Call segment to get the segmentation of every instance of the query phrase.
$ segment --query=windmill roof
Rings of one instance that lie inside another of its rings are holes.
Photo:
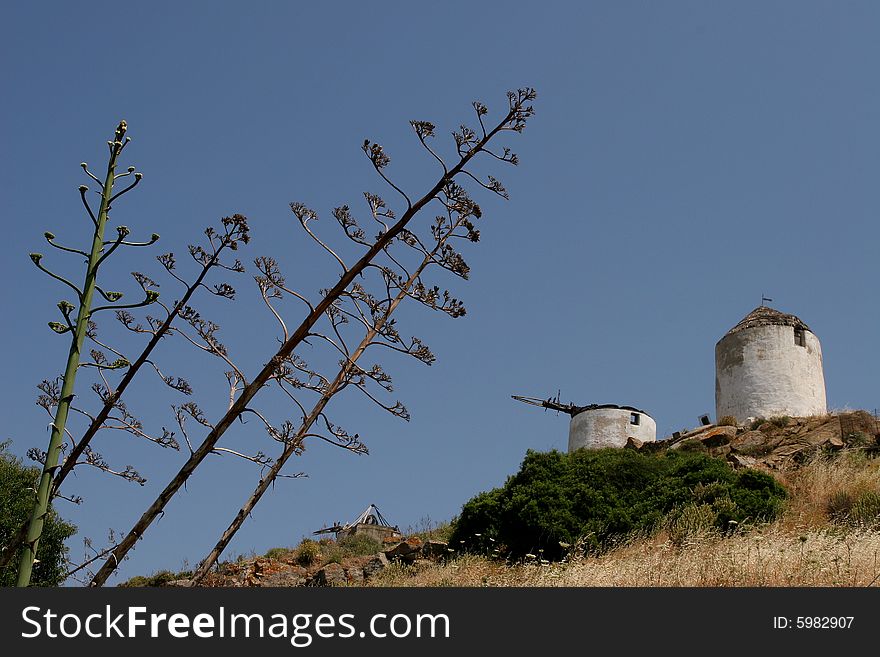
[[[726,335],[730,335],[739,331],[751,328],[765,326],[790,326],[806,330],[810,330],[808,326],[795,315],[783,313],[767,306],[759,306],[746,315],[741,321],[728,331]]]
[[[569,412],[572,417],[583,412],[598,409],[619,409],[638,413],[650,416],[650,414],[641,409],[631,406],[612,404],[591,404],[584,406],[573,406]]]

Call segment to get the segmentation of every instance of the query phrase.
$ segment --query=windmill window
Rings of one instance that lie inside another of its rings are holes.
[[[630,416],[630,424],[633,425],[639,425],[640,423],[640,414],[636,413],[631,413]]]
[[[796,345],[802,347],[806,347],[805,340],[805,334],[804,329],[800,328],[794,328],[794,341]]]

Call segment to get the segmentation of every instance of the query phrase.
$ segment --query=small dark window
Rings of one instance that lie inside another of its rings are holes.
[[[800,328],[794,328],[794,341],[797,346],[806,347],[805,340],[805,334],[804,329]]]
[[[637,413],[631,413],[630,418],[630,424],[635,425],[639,425],[640,423],[640,415]]]

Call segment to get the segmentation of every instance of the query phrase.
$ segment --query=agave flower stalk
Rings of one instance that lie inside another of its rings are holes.
[[[200,464],[211,454],[216,452],[218,442],[235,421],[245,413],[253,410],[250,405],[255,396],[271,381],[277,378],[280,367],[294,356],[297,348],[315,334],[311,330],[350,289],[365,270],[374,266],[373,261],[407,230],[407,226],[420,212],[453,184],[458,176],[467,177],[491,191],[504,194],[503,186],[490,176],[488,183],[481,181],[467,170],[467,166],[481,153],[487,153],[497,159],[513,163],[515,157],[506,148],[502,156],[489,151],[488,145],[498,134],[508,131],[521,132],[534,111],[530,103],[535,97],[534,89],[524,88],[508,94],[508,110],[494,127],[484,125],[485,105],[474,103],[480,125],[479,132],[462,125],[461,132],[454,132],[458,161],[447,166],[425,143],[426,137],[433,136],[434,126],[427,122],[412,122],[419,139],[440,163],[444,171],[436,183],[420,197],[412,198],[391,181],[384,171],[391,159],[380,145],[365,139],[362,147],[378,175],[403,198],[406,208],[400,216],[382,215],[391,220],[373,242],[361,243],[368,248],[355,263],[348,265],[308,229],[307,223],[315,218],[313,213],[299,204],[290,205],[305,231],[342,266],[343,271],[336,283],[326,288],[317,304],[308,303],[308,312],[294,331],[285,334],[285,340],[254,378],[241,388],[222,418],[214,424],[204,424],[211,429],[188,459],[123,538],[91,580],[91,586],[102,586],[115,571],[152,524],[163,514],[168,503],[184,486]]]
[[[51,429],[50,439],[37,489],[35,502],[21,554],[17,585],[21,587],[29,586],[39,543],[49,506],[53,480],[59,461],[67,420],[74,394],[76,376],[81,363],[81,352],[92,315],[99,310],[137,307],[154,302],[158,297],[158,292],[147,290],[144,302],[127,305],[112,305],[122,297],[120,292],[104,291],[97,284],[97,276],[100,265],[120,244],[137,245],[123,241],[130,231],[124,226],[118,227],[119,238],[105,243],[104,234],[112,202],[138,184],[143,176],[130,168],[127,173],[115,174],[118,158],[130,139],[125,136],[127,126],[125,121],[121,121],[116,128],[113,140],[108,142],[110,152],[106,174],[101,189],[101,201],[96,215],[85,198],[88,187],[84,185],[79,188],[83,203],[94,225],[92,245],[89,253],[55,244],[52,233],[45,233],[46,241],[60,250],[82,254],[88,257],[84,281],[81,289],[66,279],[52,272],[41,264],[42,255],[34,252],[30,257],[38,268],[73,289],[76,294],[78,305],[75,321],[71,321],[71,314],[75,306],[65,300],[58,304],[66,323],[50,322],[49,327],[58,334],[71,333],[71,342],[59,400]],[[134,182],[114,195],[113,191],[116,179],[134,173]],[[111,305],[91,308],[95,290]],[[112,368],[128,367],[128,362],[122,359],[108,365]],[[83,162],[83,168],[92,179],[100,183]],[[154,235],[148,245],[158,240],[158,235]]]

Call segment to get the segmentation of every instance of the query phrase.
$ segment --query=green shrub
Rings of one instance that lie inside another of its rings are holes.
[[[342,565],[343,561],[346,555],[342,549],[338,547],[334,547],[328,551],[325,555],[325,563],[336,563]]]
[[[857,526],[869,529],[875,529],[880,527],[880,494],[876,491],[865,491],[857,497],[850,512],[850,522]]]
[[[708,453],[708,448],[699,440],[692,437],[681,442],[677,449],[683,452],[697,452]]]
[[[337,545],[345,556],[363,556],[375,554],[382,550],[382,544],[379,540],[364,534],[343,537],[337,541]]]
[[[317,559],[321,552],[319,544],[310,539],[303,539],[296,551],[295,561],[299,566],[307,567],[313,564]]]
[[[791,423],[791,417],[787,415],[771,417],[768,421],[775,426],[779,428],[783,428],[787,426]]]
[[[26,466],[16,457],[7,451],[10,442],[0,442],[0,546],[6,546],[22,524],[30,518],[34,502],[33,492],[41,472],[39,468]],[[68,550],[64,542],[76,532],[76,527],[62,520],[50,506],[39,544],[37,557],[39,561],[34,567],[31,582],[31,586],[57,586],[62,583],[66,569],[65,560]],[[15,586],[17,580],[18,558],[14,557],[10,563],[0,571],[0,586],[7,587]]]
[[[288,548],[278,547],[269,549],[264,556],[267,558],[278,560],[286,558],[290,556],[293,551]]]
[[[696,538],[710,534],[716,529],[715,524],[716,514],[712,506],[708,504],[699,504],[692,502],[686,505],[676,513],[670,514],[667,526],[670,538],[673,543],[680,546],[686,543],[689,539]]]
[[[869,529],[880,527],[880,492],[873,490],[868,490],[857,493],[843,490],[836,492],[830,496],[826,504],[826,510],[830,519],[835,523]]]
[[[847,446],[850,447],[859,448],[870,447],[876,444],[876,440],[871,436],[861,431],[857,431],[847,435],[844,440]]]
[[[174,572],[167,570],[161,570],[149,576],[136,576],[118,585],[120,587],[158,587],[172,581],[190,578],[193,572],[189,571]]]
[[[408,537],[417,537],[424,541],[431,540],[446,542],[448,543],[452,530],[452,523],[448,521],[439,523],[434,523],[429,519],[424,519],[418,529],[409,527],[403,533]]]
[[[718,426],[728,426],[737,427],[738,423],[735,417],[730,415],[725,415],[720,418],[717,423]]]
[[[504,486],[478,495],[466,503],[454,524],[450,547],[484,553],[497,549],[506,556],[517,558],[542,551],[545,559],[556,560],[565,555],[566,547],[579,543],[589,550],[601,552],[632,533],[650,533],[677,520],[683,532],[686,528],[681,516],[688,505],[705,506],[712,511],[712,526],[719,531],[726,531],[747,520],[756,522],[773,519],[780,510],[786,492],[771,476],[751,470],[734,471],[724,462],[700,453],[669,451],[663,454],[643,454],[634,450],[605,449],[601,450],[579,450],[570,454],[553,451],[546,453],[528,452],[518,473],[508,478]]]

